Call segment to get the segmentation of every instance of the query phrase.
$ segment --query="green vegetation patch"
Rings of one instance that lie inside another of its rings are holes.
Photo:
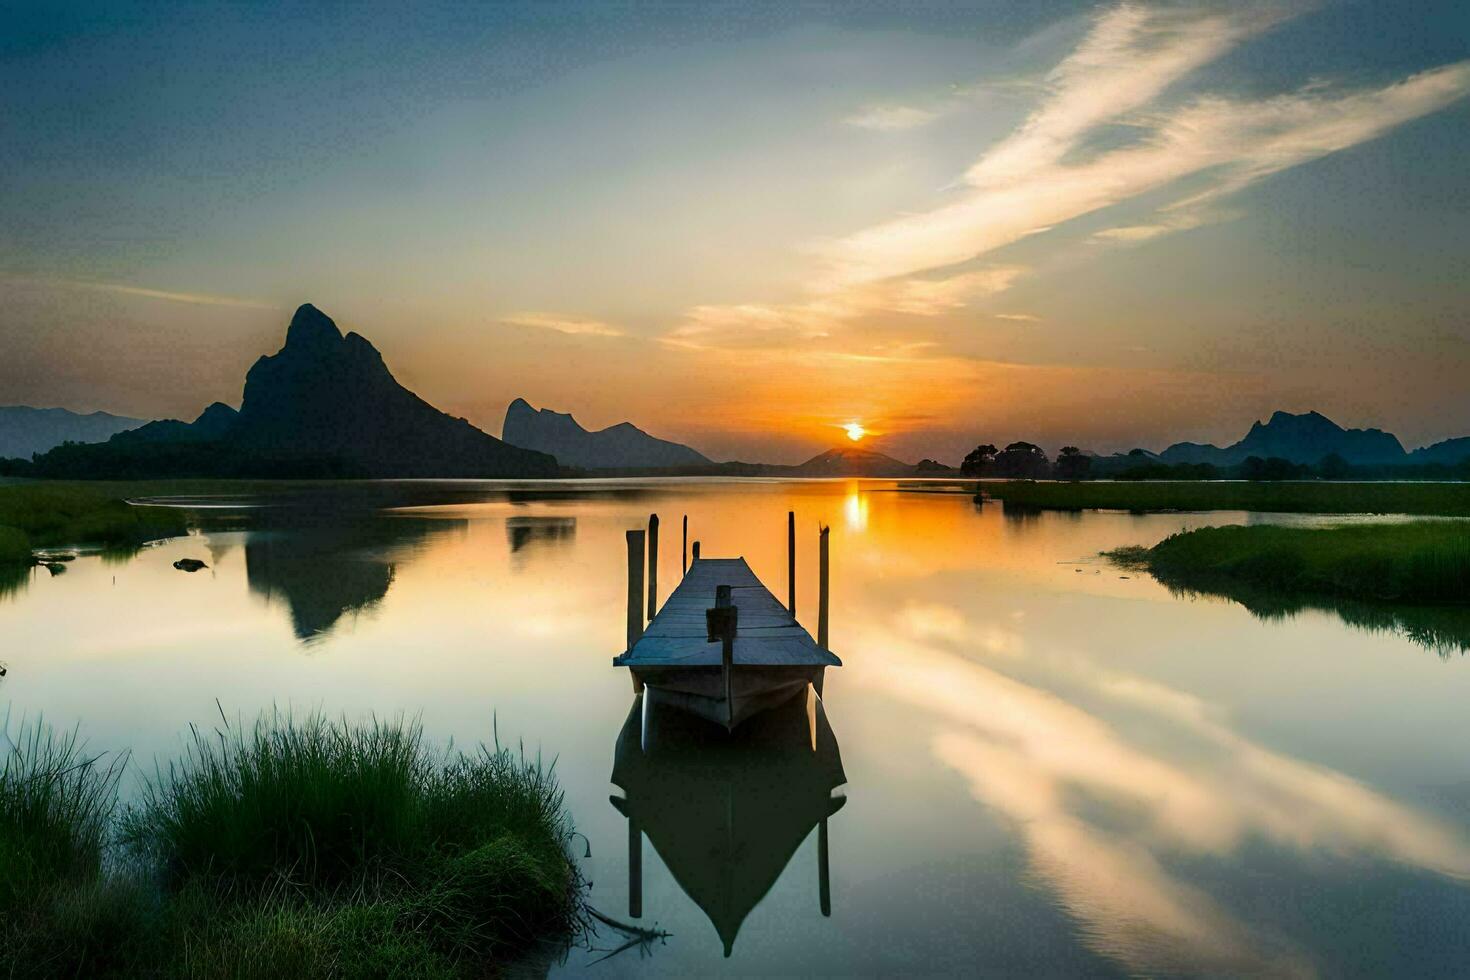
[[[1118,565],[1148,571],[1165,586],[1179,593],[1221,595],[1239,602],[1259,616],[1276,619],[1311,607],[1337,613],[1345,622],[1362,629],[1392,631],[1443,655],[1470,650],[1470,524],[1454,521],[1419,521],[1407,523],[1366,524],[1320,528],[1299,528],[1264,525],[1203,528],[1173,535],[1152,548],[1128,547],[1105,553]]]
[[[1138,512],[1232,510],[1336,514],[1366,513],[1447,516],[1470,516],[1470,483],[1392,483],[1176,481],[1066,482],[1011,481],[983,484],[982,495],[1012,506],[1041,509],[1114,509]]]
[[[185,512],[175,508],[129,505],[121,492],[108,486],[37,482],[0,485],[0,564],[29,560],[31,548],[61,545],[95,545],[123,547],[187,532]]]
[[[0,784],[0,974],[23,977],[52,975],[220,977],[337,976],[465,977],[497,973],[529,952],[568,943],[585,928],[584,883],[566,848],[572,832],[551,767],[499,747],[468,753],[431,751],[416,724],[377,722],[361,726],[274,716],[247,730],[229,727],[195,735],[184,757],[160,768],[137,804],[113,821],[118,768],[84,757],[75,737],[59,738],[38,727],[22,737]]]
[[[1173,535],[1143,553],[1133,548],[1109,555],[1146,568],[1162,581],[1185,584],[1247,584],[1263,590],[1330,595],[1363,600],[1470,604],[1470,525],[1447,521],[1422,521],[1409,523],[1352,525],[1326,528],[1306,528],[1265,525],[1208,527]]]

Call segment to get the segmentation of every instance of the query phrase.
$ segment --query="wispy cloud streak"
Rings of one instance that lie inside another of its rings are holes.
[[[1156,210],[1149,220],[1098,231],[1090,240],[1102,244],[1135,244],[1231,216],[1217,207],[1222,199],[1281,171],[1379,137],[1398,126],[1446,107],[1470,93],[1470,60],[1438,67],[1374,88],[1344,90],[1318,82],[1274,97],[1247,99],[1202,95],[1164,105],[1172,88],[1202,67],[1305,8],[1302,4],[1255,2],[1213,8],[1127,3],[1099,14],[1084,40],[1047,75],[1043,100],[1019,127],[973,162],[947,204],[900,217],[813,247],[821,267],[807,285],[814,299],[786,305],[751,304],[695,308],[671,336],[674,341],[700,335],[710,346],[739,333],[786,331],[786,339],[826,337],[848,320],[883,313],[938,315],[1002,290],[1027,270],[1011,266],[1007,282],[973,281],[970,264],[1027,236],[1049,232],[1077,219],[1190,180],[1189,190]],[[922,111],[891,107],[861,116],[869,127],[893,128],[922,123]],[[1134,127],[1139,137],[1118,149],[1091,151],[1099,127],[1121,125]]]
[[[272,310],[280,309],[279,304],[262,301],[209,294],[163,290],[123,284],[77,280],[46,280],[47,284],[67,288],[91,290],[145,298],[201,305]]]
[[[548,330],[570,335],[589,336],[620,337],[626,335],[623,331],[612,325],[600,320],[580,318],[545,312],[520,312],[501,317],[501,322],[508,325]]]

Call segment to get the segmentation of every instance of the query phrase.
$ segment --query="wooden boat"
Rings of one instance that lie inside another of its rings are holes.
[[[821,915],[831,914],[827,821],[847,802],[832,791],[846,783],[838,746],[820,699],[794,698],[750,721],[732,736],[720,726],[646,699],[637,695],[616,743],[611,781],[624,793],[609,800],[629,821],[629,914],[636,919],[642,915],[642,838],[646,836],[682,889],[708,916],[729,956],[742,923],[778,879],[814,828],[818,829],[818,887]]]
[[[695,558],[681,582],[639,638],[612,664],[630,668],[637,691],[646,688],[650,702],[680,708],[733,730],[754,715],[791,700],[811,685],[820,693],[827,666],[841,666],[840,658],[819,646],[757,578],[743,558]],[[719,613],[721,590],[728,590],[730,612]]]

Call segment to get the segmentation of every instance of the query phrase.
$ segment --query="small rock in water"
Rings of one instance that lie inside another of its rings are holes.
[[[206,563],[201,560],[192,558],[177,559],[173,564],[174,568],[188,572],[194,572],[207,567]]]
[[[66,565],[55,561],[44,562],[44,565],[53,576],[66,572]]]

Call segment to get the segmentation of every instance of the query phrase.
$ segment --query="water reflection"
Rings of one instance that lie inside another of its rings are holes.
[[[398,563],[415,555],[430,539],[463,529],[462,521],[407,518],[344,520],[312,510],[271,515],[270,526],[248,532],[244,550],[246,577],[250,591],[270,601],[284,601],[296,638],[308,643],[326,636],[344,615],[368,610],[384,597],[394,580]]]
[[[568,544],[574,538],[576,531],[576,518],[567,516],[513,516],[507,518],[505,523],[507,539],[511,552],[515,554],[534,544]]]
[[[641,843],[645,834],[682,889],[703,911],[715,928],[728,958],[742,923],[781,875],[794,853],[815,827],[818,832],[819,905],[822,916],[831,915],[826,821],[847,802],[831,792],[846,783],[837,742],[819,698],[798,696],[747,721],[733,734],[683,711],[649,702],[637,695],[618,738],[611,781],[623,790],[623,797],[611,797],[612,805],[627,818],[630,853],[629,912],[635,918],[642,914]]]
[[[1025,844],[1032,871],[1079,924],[1085,942],[1131,971],[1146,974],[1303,976],[1315,973],[1307,954],[1273,932],[1269,922],[1248,922],[1199,883],[1202,860],[1241,861],[1249,846],[1265,845],[1304,857],[1329,856],[1340,862],[1384,862],[1457,881],[1470,878],[1470,840],[1455,829],[1335,771],[1272,750],[1236,732],[1223,712],[1187,692],[1073,657],[1059,670],[1074,689],[1066,701],[1046,687],[1013,678],[1005,660],[985,664],[943,649],[937,637],[962,645],[987,631],[948,609],[942,631],[918,628],[936,617],[896,616],[891,627],[864,638],[865,651],[848,658],[862,680],[922,709],[936,721],[930,747],[934,757],[965,779],[973,797],[1010,821]],[[1104,709],[1124,714],[1153,737],[1141,745],[1104,718]]]
[[[1238,602],[1258,618],[1267,621],[1288,619],[1308,610],[1332,613],[1353,627],[1371,632],[1384,632],[1402,636],[1444,658],[1470,651],[1470,609],[1463,606],[1418,606],[1393,603],[1374,603],[1312,595],[1294,595],[1281,591],[1267,592],[1255,588],[1214,585],[1205,588],[1181,578],[1155,574],[1155,578],[1179,597],[1216,596]]]

